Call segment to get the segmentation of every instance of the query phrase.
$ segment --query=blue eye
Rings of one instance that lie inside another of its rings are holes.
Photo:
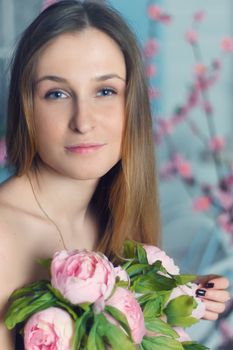
[[[101,89],[101,90],[97,92],[97,96],[110,96],[117,93],[116,92],[116,91],[111,88],[105,88]]]
[[[67,96],[64,92],[57,90],[49,92],[45,95],[46,100],[47,99],[51,99],[55,100],[58,99],[62,99],[67,98]]]

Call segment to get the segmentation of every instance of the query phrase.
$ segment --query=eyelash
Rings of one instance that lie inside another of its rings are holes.
[[[100,96],[99,93],[104,91],[108,93],[101,96],[110,96],[118,93],[113,89],[111,88],[102,88],[102,90],[101,88],[99,92],[98,90],[97,96]]]
[[[54,90],[46,93],[45,98],[45,99],[49,99],[56,100],[61,99],[68,98],[68,95],[62,91],[60,90]],[[99,90],[98,91],[96,95],[98,97],[104,96],[103,97],[111,96],[118,93],[112,88],[106,88],[106,87]],[[59,96],[53,97],[52,98],[52,94],[54,96],[55,94],[59,94]],[[61,95],[63,95],[66,97],[61,97]],[[103,93],[104,91],[104,94],[100,94]]]
[[[46,93],[45,98],[46,99],[56,99],[54,100],[59,99],[63,99],[64,97],[62,98],[57,96],[54,98],[55,97],[50,97],[55,94],[60,94],[60,95],[62,94],[66,96],[65,98],[67,98],[67,96],[63,91],[57,90],[53,90],[55,91],[50,91]]]

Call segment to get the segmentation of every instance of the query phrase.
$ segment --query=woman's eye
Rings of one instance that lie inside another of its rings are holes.
[[[97,92],[97,96],[110,96],[117,93],[116,92],[114,89],[110,88],[104,88],[102,89]]]
[[[61,91],[57,90],[55,91],[51,91],[47,93],[46,92],[45,98],[48,99],[52,99],[54,100],[59,99],[63,99],[68,97],[68,95]]]

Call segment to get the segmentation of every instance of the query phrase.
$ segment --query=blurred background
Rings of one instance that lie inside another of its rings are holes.
[[[109,0],[109,3],[119,10],[136,34],[140,43],[145,64],[154,122],[155,145],[158,167],[160,197],[163,225],[163,248],[173,257],[184,273],[208,274],[212,273],[226,275],[233,285],[233,120],[233,0],[171,0]],[[5,148],[4,140],[6,99],[9,77],[8,64],[16,42],[21,32],[42,9],[56,1],[48,0],[0,0],[0,182],[10,175],[4,166]],[[202,321],[190,331],[192,337],[214,350],[233,350],[233,303],[229,302],[228,308],[217,322]]]

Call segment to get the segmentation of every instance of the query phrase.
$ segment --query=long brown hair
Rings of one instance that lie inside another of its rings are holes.
[[[32,166],[36,166],[36,160],[38,156],[36,150],[35,134],[32,115],[33,111],[33,97],[35,69],[41,51],[51,40],[64,33],[81,31],[89,27],[93,27],[107,34],[117,43],[124,56],[127,74],[126,99],[126,119],[122,144],[122,156],[120,161],[105,175],[101,178],[90,204],[98,220],[99,226],[99,244],[97,248],[110,256],[115,256],[121,252],[123,242],[127,237],[144,243],[157,244],[160,230],[160,220],[157,189],[151,116],[148,92],[141,55],[134,35],[120,15],[110,7],[96,2],[86,1],[65,0],[52,5],[40,14],[24,32],[16,50],[12,65],[12,72],[9,91],[8,106],[7,133],[6,137],[7,147],[8,163],[15,167],[16,174],[20,176],[28,171]]]

